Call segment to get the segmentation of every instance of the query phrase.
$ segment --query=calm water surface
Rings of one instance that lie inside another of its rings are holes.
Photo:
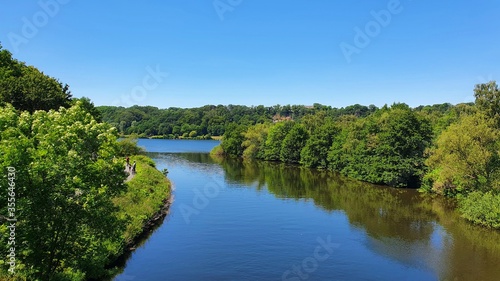
[[[175,186],[175,200],[165,221],[129,258],[122,273],[114,281],[197,280],[459,280],[500,280],[500,232],[469,225],[454,212],[451,201],[421,195],[413,190],[401,190],[361,183],[332,174],[283,164],[212,159],[207,153],[219,142],[213,141],[140,140],[139,145],[144,146],[156,163],[158,169],[169,168],[168,176]]]

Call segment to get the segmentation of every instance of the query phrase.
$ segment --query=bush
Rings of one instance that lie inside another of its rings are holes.
[[[133,136],[131,136],[126,138],[119,141],[119,152],[118,150],[119,155],[118,156],[124,157],[133,155],[137,155],[142,154],[145,152],[143,148],[137,145],[137,138]]]
[[[485,193],[477,191],[471,193],[459,200],[459,209],[463,217],[472,222],[481,225],[493,228],[500,229],[500,194],[495,194],[491,191]]]
[[[224,156],[224,151],[221,145],[218,145],[216,146],[211,150],[210,155],[217,157],[221,157]]]

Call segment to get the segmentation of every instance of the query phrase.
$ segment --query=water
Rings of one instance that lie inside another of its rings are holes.
[[[500,232],[470,225],[461,219],[454,210],[453,201],[421,195],[413,190],[401,190],[361,183],[329,173],[282,164],[231,160],[214,160],[206,153],[219,142],[202,141],[140,140],[138,144],[145,147],[157,164],[158,169],[169,168],[168,176],[174,184],[175,200],[165,221],[148,239],[144,244],[136,249],[127,262],[123,272],[113,280],[119,281],[132,280],[294,280],[500,280]]]

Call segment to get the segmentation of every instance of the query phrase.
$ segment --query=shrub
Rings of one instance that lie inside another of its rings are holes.
[[[485,193],[477,191],[476,192],[472,192],[467,196],[460,199],[459,204],[459,209],[463,217],[470,221],[474,223],[493,228],[500,229],[500,194],[495,194],[491,191]]]

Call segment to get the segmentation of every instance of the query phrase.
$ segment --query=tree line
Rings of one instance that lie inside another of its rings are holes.
[[[252,125],[232,123],[227,126],[221,145],[213,150],[211,154],[257,159],[303,165],[307,167],[332,170],[353,178],[368,182],[398,187],[414,187],[426,191],[459,198],[462,215],[471,221],[491,227],[500,228],[500,150],[499,132],[500,126],[500,94],[496,82],[476,85],[474,89],[475,102],[455,105],[443,104],[413,108],[399,103],[376,109],[366,115],[359,116],[351,114],[332,116],[326,111],[321,110],[297,119],[263,122]]]
[[[346,115],[365,116],[376,110],[375,106],[354,105],[339,109],[319,104],[315,104],[311,106],[296,105],[254,106],[232,105],[208,105],[197,108],[174,108],[161,109],[151,106],[133,106],[128,108],[111,106],[102,106],[96,107],[104,121],[116,127],[121,134],[127,135],[136,134],[142,137],[181,138],[209,138],[213,136],[222,136],[229,124],[234,123],[248,126],[260,123],[271,122],[275,120],[300,119],[305,116],[321,111],[332,117]]]

